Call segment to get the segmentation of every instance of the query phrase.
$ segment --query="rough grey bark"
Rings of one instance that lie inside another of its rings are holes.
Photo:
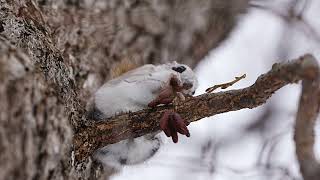
[[[210,49],[218,46],[221,41],[225,39],[235,25],[237,16],[246,10],[248,0],[188,0],[184,1],[178,0],[169,1],[157,0],[150,1],[102,0],[41,0],[37,1],[29,0],[0,0],[0,131],[0,179],[96,179],[105,177],[101,171],[101,167],[93,162],[89,158],[82,162],[74,162],[72,140],[73,135],[81,127],[87,123],[84,117],[85,105],[93,91],[109,78],[110,69],[123,59],[130,59],[140,65],[147,63],[162,63],[172,60],[176,60],[193,66],[207,54]]]

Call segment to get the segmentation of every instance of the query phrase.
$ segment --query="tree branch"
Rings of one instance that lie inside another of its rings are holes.
[[[320,76],[319,70],[317,67],[317,63],[313,58],[313,61],[309,61],[303,64],[304,68],[309,70],[305,71],[304,78],[302,82],[302,91],[296,119],[294,139],[296,146],[296,150],[297,158],[299,162],[300,166],[300,170],[304,180],[320,180],[320,165],[317,161],[314,154],[314,144],[315,140],[314,135],[314,127],[317,116],[319,112],[320,99],[319,98]]]
[[[131,112],[114,117],[101,122],[94,122],[78,131],[75,136],[74,141],[76,159],[81,160],[92,154],[95,150],[108,144],[111,144],[128,138],[137,137],[159,130],[159,120],[165,110],[171,109],[175,109],[182,117],[190,122],[193,122],[216,114],[248,108],[254,108],[263,104],[270,98],[273,93],[282,87],[290,83],[296,83],[300,80],[303,80],[303,90],[301,102],[298,113],[295,138],[296,142],[298,158],[300,162],[302,174],[314,171],[313,167],[319,167],[314,157],[312,149],[314,143],[313,130],[314,123],[319,107],[319,69],[318,64],[312,55],[306,55],[288,63],[274,64],[269,72],[260,76],[253,85],[246,88],[241,89],[209,94],[204,94],[194,97],[189,97],[182,103],[176,105],[164,106],[158,107],[154,109],[147,109],[136,112]],[[310,161],[315,163],[311,166],[307,164]]]

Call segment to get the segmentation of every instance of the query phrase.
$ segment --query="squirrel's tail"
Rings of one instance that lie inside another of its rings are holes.
[[[134,60],[134,59],[129,58],[125,58],[120,61],[120,62],[115,64],[111,69],[110,74],[111,72],[110,76],[111,74],[111,79],[118,77],[125,73],[138,67],[138,65]]]

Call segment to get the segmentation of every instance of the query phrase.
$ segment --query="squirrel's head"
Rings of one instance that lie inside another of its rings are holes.
[[[183,90],[183,93],[187,94],[192,95],[194,94],[196,89],[198,86],[198,81],[196,76],[193,70],[188,66],[184,64],[180,64],[175,61],[166,64],[171,68],[169,69],[171,69],[179,74],[181,78],[182,82],[187,88],[188,89]]]

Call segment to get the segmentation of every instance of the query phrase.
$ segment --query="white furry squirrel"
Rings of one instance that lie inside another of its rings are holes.
[[[107,82],[98,89],[94,95],[94,103],[91,107],[88,118],[96,120],[102,120],[120,113],[132,111],[132,112],[156,106],[160,104],[170,104],[176,96],[183,98],[183,94],[188,95],[193,95],[198,85],[197,79],[191,68],[186,65],[175,62],[158,65],[148,64],[132,70],[132,66],[125,63],[120,65],[117,74],[123,74]],[[123,165],[134,164],[141,163],[155,154],[159,148],[161,143],[160,137],[158,133],[150,134],[140,137],[121,141],[117,143],[106,146],[100,149],[95,153],[95,157],[100,161],[106,165],[116,167]],[[172,111],[166,111],[163,115],[160,121],[160,126],[167,136],[172,138],[175,143],[178,141],[178,132],[189,137],[190,135],[187,127],[187,123],[176,113]],[[129,69],[128,72],[123,73],[123,69]]]

